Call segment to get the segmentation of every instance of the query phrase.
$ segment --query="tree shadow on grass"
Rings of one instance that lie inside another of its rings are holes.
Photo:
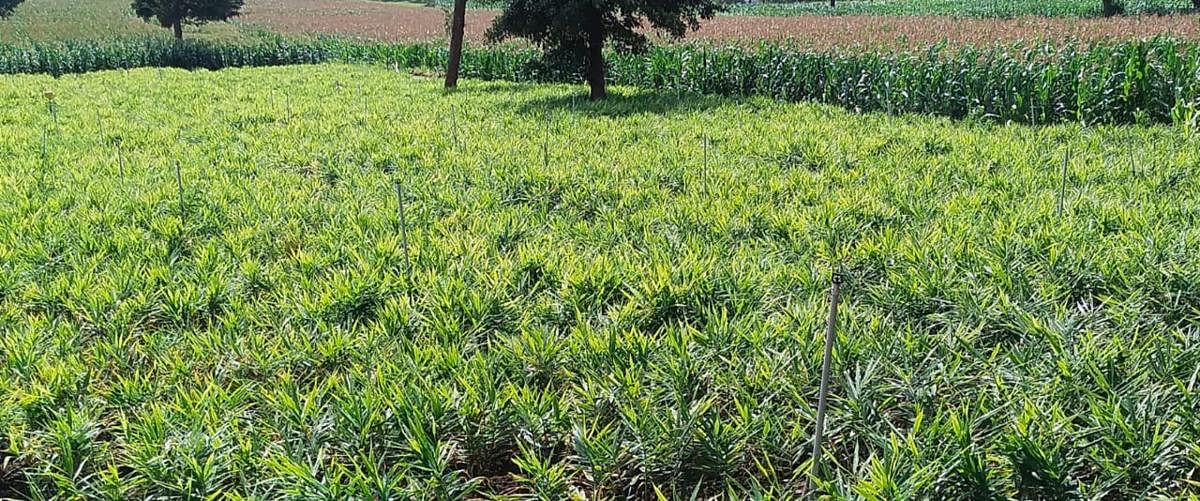
[[[509,105],[523,115],[542,116],[548,113],[569,113],[591,117],[608,117],[617,118],[642,114],[651,115],[684,115],[701,112],[724,106],[753,105],[754,98],[735,97],[663,90],[646,89],[627,86],[609,86],[607,99],[599,101],[589,100],[589,88],[585,85],[574,85],[567,94],[529,98],[530,92],[549,85],[559,86],[563,83],[550,83],[495,81],[487,81],[467,86],[463,86],[449,92],[453,94],[472,94],[505,95]]]
[[[691,93],[683,93],[667,91],[655,91],[620,87],[610,88],[608,97],[604,100],[594,101],[589,99],[586,89],[566,95],[560,95],[521,100],[514,105],[520,114],[541,116],[550,113],[569,113],[590,117],[603,117],[618,118],[637,115],[685,115],[703,112],[723,106],[737,106],[745,101],[741,99]]]

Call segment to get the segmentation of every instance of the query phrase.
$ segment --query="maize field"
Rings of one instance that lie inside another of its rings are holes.
[[[837,105],[861,112],[916,113],[997,122],[1111,124],[1170,123],[1194,130],[1200,122],[1200,43],[1171,38],[1083,45],[1025,44],[952,48],[936,46],[920,51],[881,52],[846,50],[822,51],[765,42],[753,47],[684,44],[655,47],[643,55],[612,53],[608,59],[610,81],[649,90],[712,94],[733,97],[764,96],[785,101],[813,101]],[[231,43],[208,41],[173,42],[154,38],[93,42],[87,41],[0,45],[0,74],[38,73],[61,74],[152,66],[218,69],[227,67],[305,64],[333,61],[379,64],[394,69],[433,69],[445,67],[446,48],[435,44],[362,43],[332,37],[298,41],[267,36],[255,42]],[[463,74],[470,78],[524,82],[579,81],[580,75],[541,63],[536,49],[516,46],[469,47],[465,52]]]

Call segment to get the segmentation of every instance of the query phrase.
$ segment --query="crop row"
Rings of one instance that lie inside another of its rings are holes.
[[[1145,41],[1075,45],[1005,46],[855,54],[837,51],[816,51],[768,43],[753,47],[689,45],[661,46],[643,55],[610,55],[610,79],[615,83],[660,90],[708,93],[729,96],[765,96],[788,101],[810,100],[843,106],[858,111],[880,111],[1036,123],[1071,121],[1086,123],[1195,123],[1200,87],[1200,44],[1167,38]],[[365,43],[325,38],[308,41],[272,39],[246,44],[203,42],[175,43],[157,39],[103,42],[40,43],[0,47],[0,73],[69,73],[150,66],[215,69],[236,66],[262,66],[336,61],[386,64],[396,68],[438,68],[444,65],[445,49],[441,45]],[[539,63],[535,50],[515,47],[476,47],[466,52],[464,74],[475,79],[522,81],[568,81],[580,79],[573,71]]]

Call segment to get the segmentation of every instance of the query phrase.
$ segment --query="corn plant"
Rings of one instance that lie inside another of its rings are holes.
[[[607,57],[611,81],[648,89],[742,97],[763,96],[785,101],[812,101],[838,105],[852,110],[926,114],[987,121],[1033,123],[1077,122],[1094,124],[1172,123],[1193,127],[1200,98],[1200,82],[1195,78],[1200,62],[1200,43],[1160,36],[1149,40],[1047,43],[1032,41],[1003,45],[950,47],[935,45],[923,50],[812,49],[802,46],[763,42],[755,46],[717,46],[682,44],[656,47],[643,55],[613,54]],[[380,64],[402,68],[442,68],[445,64],[443,46],[425,43],[367,43],[327,37],[305,40],[266,37],[246,42],[192,41],[177,43],[156,38],[0,44],[0,74],[40,73],[61,74],[152,66],[197,69],[315,63],[331,61]],[[581,76],[538,60],[538,52],[524,47],[497,46],[470,48],[464,52],[463,75],[471,78],[525,82],[578,81]],[[364,99],[362,113],[369,113]]]

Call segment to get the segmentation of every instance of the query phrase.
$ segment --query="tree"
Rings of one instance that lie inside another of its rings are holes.
[[[133,0],[132,7],[136,15],[148,22],[157,22],[162,28],[172,27],[176,39],[181,40],[183,36],[182,28],[183,24],[198,25],[213,21],[225,21],[238,15],[245,0]]]
[[[497,18],[487,34],[495,42],[510,37],[523,37],[540,46],[544,51],[543,59],[566,65],[574,70],[582,70],[590,87],[592,100],[606,98],[606,72],[603,52],[606,42],[611,41],[619,51],[644,51],[648,44],[646,36],[638,31],[645,20],[652,27],[677,38],[681,37],[690,29],[698,29],[700,19],[711,18],[721,6],[722,0],[509,0],[504,10]]]
[[[10,15],[13,11],[23,0],[0,0],[0,18],[6,17]]]
[[[445,88],[449,89],[456,88],[461,64],[465,26],[465,20],[466,0],[455,0],[451,17],[450,50],[445,82]]]

